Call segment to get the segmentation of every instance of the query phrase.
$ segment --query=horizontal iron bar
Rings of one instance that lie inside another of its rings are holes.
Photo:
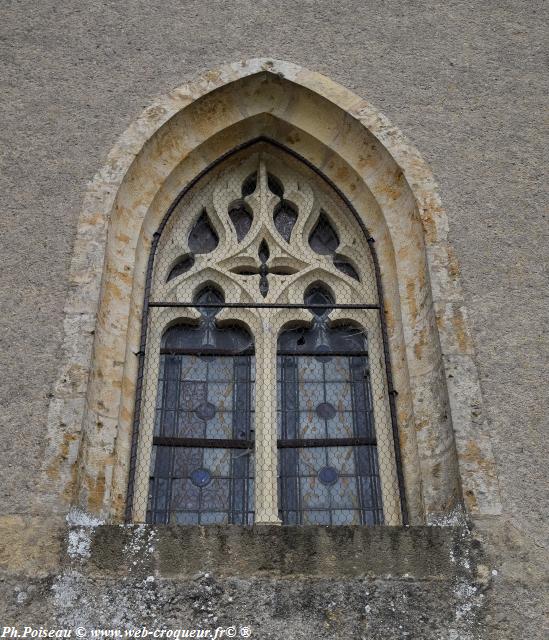
[[[159,474],[155,475],[149,475],[149,480],[159,479],[178,480],[182,480],[189,479],[189,476],[179,475],[162,475]],[[241,480],[245,481],[253,478],[246,476],[217,475],[211,477],[216,480]],[[188,509],[191,511],[196,511],[196,509]],[[172,509],[172,511],[176,511],[178,509]]]
[[[332,351],[322,352],[291,350],[279,350],[276,355],[283,356],[309,356],[322,357],[326,356],[333,357],[342,356],[355,357],[364,357],[368,356],[368,351]]]
[[[247,349],[239,351],[228,349],[213,349],[210,351],[203,348],[175,348],[163,347],[159,350],[161,355],[186,355],[209,356],[213,357],[226,355],[233,356],[237,356],[254,355],[254,349]],[[315,356],[322,357],[326,356],[335,357],[341,356],[356,357],[364,357],[368,356],[368,351],[343,351],[323,352],[279,350],[276,355],[283,356]]]
[[[278,439],[277,444],[278,448],[297,448],[320,447],[347,446],[376,446],[377,442],[375,439],[362,437],[354,437],[352,438],[333,438],[311,439]]]
[[[164,446],[206,448],[225,448],[250,449],[254,447],[254,441],[250,440],[241,440],[201,438],[161,437],[153,437],[153,445],[160,446]],[[293,439],[278,439],[277,444],[278,448],[300,448],[346,446],[376,446],[377,442],[375,439],[362,437],[354,437],[352,438]]]
[[[160,355],[185,355],[208,356],[237,356],[254,355],[254,350],[249,348],[240,351],[232,349],[226,349],[214,348],[210,350],[203,348],[174,348],[164,347],[160,349]]]
[[[297,508],[292,509],[290,508],[279,509],[279,513],[284,514],[303,514],[304,512],[325,513],[332,513],[335,518],[340,511],[351,512],[359,514],[366,513],[377,513],[382,514],[382,508],[374,508],[368,509],[364,507],[335,507],[329,508],[311,507],[307,506],[303,508]],[[304,479],[315,476],[285,476],[285,479],[296,479],[300,478]],[[340,479],[341,478],[349,477],[354,478],[358,477],[355,476],[339,474]],[[163,513],[165,512],[159,511],[158,513]],[[196,509],[193,513],[197,513]],[[357,476],[359,477],[365,477],[363,476]]]
[[[180,307],[203,308],[266,308],[299,309],[355,309],[359,310],[368,309],[380,309],[379,304],[300,304],[288,303],[284,304],[280,303],[232,303],[228,302],[224,303],[204,303],[152,301],[148,303],[148,307]]]
[[[244,449],[253,448],[254,444],[252,440],[248,440],[201,438],[162,437],[153,437],[153,445],[162,446],[187,447],[206,448],[229,448]]]
[[[233,515],[231,514],[239,515],[243,513],[252,515],[255,511],[245,510],[244,511],[225,509],[205,509],[191,508],[189,509],[148,509],[147,514],[163,515],[182,513],[204,514],[218,514]],[[247,478],[236,478],[236,480],[247,480]],[[160,476],[151,476],[151,480]],[[221,478],[215,477],[215,479],[224,479],[226,478]],[[174,479],[172,476],[168,479]],[[179,479],[187,479],[185,478],[176,478]],[[313,509],[317,511],[321,509]]]

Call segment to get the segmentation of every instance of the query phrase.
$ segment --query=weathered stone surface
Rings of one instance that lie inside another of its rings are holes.
[[[461,3],[349,3],[335,10],[332,3],[243,2],[235,3],[131,3],[23,2],[3,6],[4,85],[1,183],[3,187],[0,356],[3,372],[0,389],[1,495],[3,513],[49,512],[58,505],[36,494],[36,477],[43,460],[47,408],[62,358],[63,310],[68,294],[68,268],[83,191],[117,137],[154,96],[224,62],[260,55],[288,59],[324,73],[376,104],[414,141],[435,172],[449,220],[449,235],[453,248],[444,291],[455,302],[452,276],[461,274],[485,403],[484,424],[472,423],[493,443],[505,517],[483,521],[492,568],[498,571],[487,594],[483,636],[497,638],[545,638],[547,543],[547,421],[549,396],[546,391],[548,340],[546,184],[541,175],[546,147],[540,122],[547,96],[543,50],[546,29],[542,2]],[[266,637],[282,637],[291,626],[296,637],[310,637],[310,630],[337,638],[338,629],[324,628],[321,591],[337,603],[354,598],[342,583],[320,583],[319,594],[284,581],[276,588],[227,578],[241,598],[235,609],[243,619],[260,618]],[[27,580],[7,574],[1,584],[12,619],[39,624],[52,618],[51,578]],[[426,582],[413,602],[419,613],[424,603],[432,612],[411,637],[465,638],[448,621],[449,587],[441,591]],[[135,595],[140,591],[96,580],[81,611],[133,609],[116,594]],[[1,558],[29,558],[31,571],[38,570],[24,544],[25,536],[47,541],[47,533],[22,532],[19,519],[9,539],[16,545]],[[140,145],[123,141],[124,155],[110,159],[102,174],[106,183],[130,162]],[[166,609],[185,611],[177,581],[170,581]],[[403,637],[407,629],[370,627],[371,637]],[[67,459],[70,476],[74,451],[59,437],[51,441]],[[447,247],[439,246],[430,261],[447,263]],[[148,120],[162,122],[166,112],[149,111]],[[388,606],[391,592],[384,587],[376,592]],[[205,76],[200,84],[206,91],[217,79]],[[77,605],[65,599],[66,608],[76,617]],[[328,85],[336,100],[343,98],[332,83]],[[179,94],[177,100],[190,101],[196,96]],[[84,278],[87,266],[80,264],[78,278]],[[433,283],[433,300],[442,300]],[[226,611],[220,598],[214,608]],[[120,467],[121,486],[127,471]]]
[[[447,248],[448,223],[431,173],[418,152],[379,111],[325,77],[287,62],[267,59],[254,59],[224,66],[160,98],[139,117],[140,126],[130,126],[110,153],[108,166],[98,172],[82,212],[70,278],[73,283],[66,313],[79,301],[97,314],[92,355],[89,361],[85,412],[70,423],[59,424],[59,396],[53,395],[48,423],[48,441],[55,444],[60,432],[82,440],[77,476],[68,460],[60,461],[54,445],[49,447],[38,489],[50,503],[58,495],[64,496],[67,510],[72,497],[80,507],[99,516],[120,520],[125,491],[137,374],[135,359],[140,338],[145,271],[152,236],[184,184],[241,143],[259,134],[276,140],[307,160],[323,157],[318,168],[356,206],[356,216],[374,238],[388,316],[389,356],[393,363],[399,417],[403,425],[406,484],[410,507],[410,522],[417,524],[448,515],[460,506],[464,490],[477,513],[494,513],[500,508],[496,476],[486,472],[494,466],[488,438],[473,459],[461,445],[467,440],[471,422],[467,418],[469,399],[460,390],[467,385],[480,408],[482,402],[457,274]],[[74,333],[65,329],[63,382],[67,371],[82,375]],[[445,377],[446,355],[458,353],[463,360],[461,386],[449,386]],[[94,255],[97,299],[80,277],[81,253]],[[104,249],[102,279],[96,247],[105,241],[103,226],[98,223],[95,236],[90,236],[89,220],[102,217],[110,227]],[[144,422],[136,481],[146,483],[148,459],[145,447],[148,427]],[[126,149],[131,142],[142,144],[132,163]],[[85,397],[76,378],[69,401]],[[57,468],[57,491],[46,472],[53,466]],[[276,511],[266,511],[258,521],[275,522]],[[452,307],[454,322],[445,322],[444,306]],[[257,396],[257,403],[265,407],[275,398]],[[434,305],[431,280],[439,297]],[[445,287],[450,284],[450,303],[446,301]],[[459,469],[467,465],[468,474],[459,475]],[[133,514],[142,521],[143,508]],[[113,203],[112,187],[119,185]],[[118,159],[115,172],[111,170],[112,161]],[[218,270],[209,277],[222,278]],[[257,387],[268,393],[268,384]],[[258,456],[262,439],[257,439]],[[264,348],[273,349],[272,340]]]
[[[220,527],[106,526],[82,513],[72,512],[68,528],[55,521],[13,519],[2,522],[3,545],[0,549],[0,614],[3,625],[77,628],[213,628],[232,625],[252,627],[253,637],[302,639],[314,634],[318,638],[410,638],[472,640],[504,638],[546,638],[543,610],[547,605],[547,554],[537,541],[528,541],[511,522],[492,517],[479,519],[467,526],[394,528],[326,527]]]
[[[371,528],[351,527],[224,527],[74,526],[53,536],[66,542],[63,562],[41,579],[23,579],[14,565],[0,583],[4,596],[2,619],[4,625],[37,625],[94,628],[214,628],[218,626],[250,626],[255,638],[286,638],[383,637],[460,638],[477,638],[484,621],[484,601],[493,581],[476,536],[466,527]]]

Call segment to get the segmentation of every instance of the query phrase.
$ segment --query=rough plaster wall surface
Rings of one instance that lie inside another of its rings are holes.
[[[75,228],[85,184],[103,162],[114,141],[153,96],[228,61],[260,56],[286,59],[321,72],[370,100],[410,137],[433,168],[450,222],[450,237],[459,260],[489,418],[509,532],[497,554],[508,548],[517,586],[513,595],[498,591],[500,612],[507,606],[508,626],[540,634],[541,600],[526,595],[543,578],[542,549],[547,544],[545,520],[549,505],[546,481],[548,395],[544,384],[549,353],[549,321],[546,186],[542,179],[544,141],[541,117],[547,92],[543,50],[547,14],[541,2],[389,2],[383,3],[241,0],[233,3],[153,1],[36,3],[24,1],[2,3],[2,168],[0,361],[3,373],[0,386],[1,500],[3,513],[25,513],[42,449],[48,395],[57,370],[66,279]]]

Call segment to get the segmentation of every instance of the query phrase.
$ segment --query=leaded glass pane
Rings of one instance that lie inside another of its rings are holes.
[[[277,230],[286,242],[290,242],[292,231],[298,218],[298,214],[294,206],[286,201],[282,201],[275,208],[273,219],[275,226]]]
[[[238,203],[230,208],[229,212],[229,216],[236,232],[238,242],[240,242],[247,234],[252,225],[253,217],[247,206],[242,203]]]
[[[188,246],[190,251],[197,254],[208,253],[212,251],[217,247],[219,240],[217,233],[213,227],[206,211],[204,209],[191,231],[188,240]]]
[[[322,210],[319,217],[319,218],[309,237],[309,244],[314,251],[322,255],[329,255],[334,253],[339,245],[339,239],[336,231],[328,217]]]
[[[241,188],[242,197],[246,197],[252,194],[256,190],[257,184],[257,172],[254,173],[247,177],[244,181]]]
[[[281,181],[277,177],[270,173],[268,173],[267,177],[268,187],[271,192],[277,196],[282,199],[284,192],[284,187]]]
[[[178,259],[177,261],[170,271],[166,281],[169,281],[182,274],[190,270],[194,266],[195,260],[194,256],[191,254],[187,254]]]
[[[243,351],[251,350],[251,338],[243,328],[220,328],[215,327],[215,309],[204,307],[205,321],[200,326],[178,325],[170,328],[164,335],[160,359],[147,520],[153,523],[208,524],[219,523],[251,524],[253,520],[253,493],[248,489],[252,474],[254,408],[252,402],[253,374],[252,355],[222,354],[213,352],[217,348],[243,347]],[[203,290],[197,297],[198,302],[205,304],[219,299],[215,292]],[[185,353],[186,348],[197,350],[207,332],[211,342],[200,354]],[[247,447],[226,445],[239,440],[252,443]],[[220,440],[220,447],[215,446],[215,440]]]
[[[284,524],[379,524],[383,522],[383,513],[369,377],[366,335],[355,327],[330,328],[325,314],[322,328],[317,324],[309,328],[296,329],[283,333],[279,338],[278,375],[279,499],[280,514]],[[314,355],[318,334],[322,329],[325,348],[321,359]],[[341,439],[353,439],[345,447]],[[322,292],[318,291],[314,295],[322,300]],[[310,297],[306,302],[319,304]],[[294,338],[300,336],[300,345]],[[343,344],[348,351],[342,353]]]
[[[335,255],[333,259],[333,263],[335,267],[343,273],[349,276],[358,281],[360,280],[358,273],[350,261],[343,257],[344,256]]]

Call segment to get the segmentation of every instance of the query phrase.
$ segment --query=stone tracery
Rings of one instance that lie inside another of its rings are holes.
[[[306,309],[303,304],[306,297],[315,304],[327,304],[318,284],[334,292],[329,304],[363,304],[375,306],[379,303],[374,273],[366,237],[352,216],[316,175],[293,159],[280,156],[281,152],[262,142],[247,153],[238,153],[205,178],[178,204],[161,235],[154,264],[151,299],[156,302],[150,313],[143,410],[141,420],[134,519],[144,520],[146,488],[152,439],[152,411],[158,391],[156,387],[157,353],[165,327],[180,321],[197,322],[197,309],[191,304],[197,293],[210,281],[223,292],[224,302],[243,306],[237,308],[224,306],[205,316],[212,326],[240,322],[250,330],[256,342],[256,502],[255,523],[278,523],[277,486],[277,401],[275,380],[273,376],[277,350],[277,337],[287,326],[318,326],[321,338],[329,326],[354,322],[367,336],[372,379],[376,381],[373,391],[373,406],[376,417],[377,441],[381,459],[380,471],[386,523],[400,523],[400,508],[378,313],[376,309]],[[178,308],[157,306],[160,302],[182,305]]]
[[[117,521],[124,519],[129,465],[136,455],[131,434],[143,339],[142,324],[147,261],[158,227],[182,185],[192,184],[207,166],[258,135],[267,136],[317,167],[350,202],[373,237],[382,274],[390,355],[393,371],[409,511],[412,523],[439,522],[463,503],[472,514],[500,514],[498,484],[476,370],[457,267],[448,242],[448,223],[432,174],[418,152],[388,120],[368,102],[322,75],[283,61],[256,59],[231,64],[210,72],[156,100],[125,132],[88,188],[79,224],[71,273],[72,292],[65,313],[64,361],[50,406],[40,500],[53,508],[60,496],[94,514]],[[175,251],[164,275],[190,272],[194,259]],[[227,296],[238,294],[233,281],[204,265],[203,281],[217,278]],[[256,317],[239,310],[256,333]],[[358,265],[351,250],[344,252],[354,269]],[[188,278],[197,288],[201,282]]]

